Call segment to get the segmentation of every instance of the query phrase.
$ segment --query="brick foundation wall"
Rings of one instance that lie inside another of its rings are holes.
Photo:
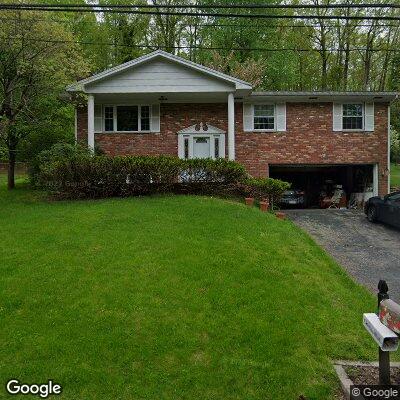
[[[375,103],[375,129],[373,133],[356,132],[346,133],[332,131],[332,103],[287,103],[287,132],[259,133],[243,132],[243,116],[242,105],[237,103],[235,107],[236,160],[244,165],[252,176],[268,176],[269,164],[379,164],[379,194],[387,194],[387,177],[381,175],[387,168],[387,104]],[[205,122],[227,131],[227,104],[160,104],[160,133],[140,134],[95,133],[95,143],[108,155],[157,155],[161,154],[174,155],[178,154],[176,133],[182,129],[201,122]],[[84,106],[77,109],[78,131],[78,141],[87,144],[87,110]]]

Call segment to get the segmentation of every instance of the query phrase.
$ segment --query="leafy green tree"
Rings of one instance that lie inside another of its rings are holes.
[[[87,74],[87,67],[79,47],[74,44],[74,36],[61,24],[50,23],[45,15],[38,20],[36,13],[16,11],[7,13],[7,18],[1,19],[0,40],[0,140],[7,149],[9,166],[8,175],[8,188],[11,189],[15,187],[14,175],[16,156],[21,139],[26,138],[29,133],[28,124],[44,117],[38,113],[40,101],[45,97],[51,96],[58,97],[68,83]]]
[[[391,129],[391,161],[395,163],[400,163],[400,133],[393,129]]]

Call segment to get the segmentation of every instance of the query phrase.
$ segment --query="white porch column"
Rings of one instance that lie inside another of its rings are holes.
[[[235,124],[234,103],[234,94],[229,92],[228,97],[228,156],[229,160],[234,160],[235,158]]]
[[[88,148],[93,151],[94,151],[94,96],[92,95],[88,95],[88,108],[87,106],[88,112]]]

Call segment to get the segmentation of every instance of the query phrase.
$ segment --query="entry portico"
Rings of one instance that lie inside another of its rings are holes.
[[[216,156],[215,149],[217,145],[219,156],[225,156],[225,142],[227,146],[228,159],[235,160],[235,97],[242,97],[251,93],[252,86],[246,82],[159,50],[152,53],[93,76],[69,87],[69,91],[81,91],[88,95],[87,112],[87,143],[92,150],[95,146],[95,134],[110,133],[120,134],[129,133],[145,134],[150,133],[158,134],[160,130],[160,105],[177,104],[226,104],[226,113],[227,127],[226,131],[220,127],[213,126],[210,121],[201,119],[201,114],[194,122],[196,127],[201,127],[201,134],[188,124],[185,136],[189,138],[190,148],[187,153],[188,157],[207,156],[212,158]],[[177,155],[184,157],[185,152],[182,146],[186,145],[181,130],[176,130]]]

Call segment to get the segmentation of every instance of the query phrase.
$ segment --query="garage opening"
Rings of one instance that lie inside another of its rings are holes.
[[[291,205],[301,208],[322,208],[329,207],[330,203],[327,200],[342,190],[343,194],[340,199],[340,207],[350,206],[351,207],[357,207],[367,199],[373,196],[374,190],[374,165],[366,165],[270,165],[269,170],[269,177],[279,179],[292,183],[291,189],[295,192],[297,196],[303,196],[303,201]],[[290,206],[289,200],[283,205]],[[292,192],[291,196],[295,196]]]

